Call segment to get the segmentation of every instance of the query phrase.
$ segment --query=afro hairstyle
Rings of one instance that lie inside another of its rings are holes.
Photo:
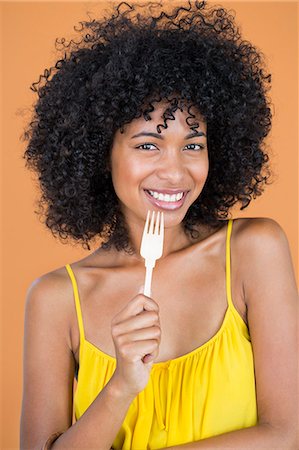
[[[157,132],[161,134],[161,128],[167,128],[167,120],[174,120],[173,114],[182,103],[188,107],[187,123],[192,130],[198,126],[190,109],[194,106],[207,123],[207,144],[209,156],[209,173],[202,192],[186,213],[182,225],[191,238],[197,238],[196,224],[216,227],[227,217],[233,205],[239,201],[241,210],[247,207],[253,198],[260,195],[271,174],[268,165],[269,157],[266,152],[264,140],[271,128],[271,107],[267,95],[271,82],[271,75],[266,72],[263,54],[248,41],[242,40],[240,32],[234,21],[234,12],[219,6],[210,6],[204,1],[181,1],[178,7],[173,4],[170,12],[162,2],[129,3],[123,2],[112,6],[108,17],[79,22],[80,26],[74,28],[81,38],[77,40],[56,39],[56,49],[61,55],[54,66],[46,70],[30,88],[39,95],[34,104],[32,117],[23,134],[24,141],[28,141],[23,157],[26,161],[26,167],[37,173],[40,192],[38,213],[55,237],[59,237],[64,244],[70,238],[90,251],[90,242],[97,237],[101,237],[103,249],[115,248],[132,254],[127,226],[114,190],[109,167],[109,157],[116,131],[123,132],[124,125],[139,117],[150,120],[155,103],[166,100],[168,105],[163,114],[164,123],[157,126]]]

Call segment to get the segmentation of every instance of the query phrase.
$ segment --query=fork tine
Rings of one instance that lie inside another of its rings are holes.
[[[159,231],[160,225],[160,211],[158,211],[157,214],[157,216],[155,224],[155,229],[154,234],[157,235],[158,235],[160,230]]]
[[[149,221],[150,215],[150,210],[148,210],[147,215],[146,222],[144,227],[143,236],[147,234],[148,230]]]
[[[155,215],[155,211],[152,211],[151,223],[150,224],[149,234],[153,234],[154,224]]]
[[[160,230],[160,233],[162,237],[162,241],[163,243],[164,233],[164,214],[165,213],[161,212]]]

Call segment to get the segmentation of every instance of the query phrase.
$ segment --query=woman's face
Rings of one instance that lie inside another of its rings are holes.
[[[208,175],[209,165],[206,132],[206,124],[199,113],[192,108],[191,112],[196,115],[192,123],[198,122],[199,126],[196,131],[192,131],[186,122],[186,118],[191,115],[185,110],[177,110],[174,114],[175,120],[167,120],[167,129],[160,128],[162,133],[157,133],[157,125],[163,123],[162,115],[167,104],[161,101],[151,114],[152,120],[148,121],[141,117],[124,126],[124,131],[123,135],[118,130],[114,138],[110,159],[112,179],[115,191],[126,219],[140,219],[145,220],[148,209],[158,211],[164,211],[165,226],[178,225],[183,219],[192,203],[196,200],[202,191]],[[183,199],[171,203],[169,197],[155,199],[148,193],[149,189],[156,196],[164,191],[171,191],[184,192]]]

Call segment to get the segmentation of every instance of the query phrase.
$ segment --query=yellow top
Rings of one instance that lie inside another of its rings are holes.
[[[174,359],[153,364],[146,388],[137,395],[128,410],[124,421],[113,443],[113,448],[117,450],[145,450],[158,449],[199,440],[235,430],[257,425],[257,413],[253,353],[248,328],[233,304],[231,295],[230,240],[233,220],[230,219],[227,226],[226,249],[226,289],[228,305],[222,325],[216,334],[204,344],[188,353]],[[85,339],[77,282],[71,267],[68,263],[66,268],[72,281],[80,334],[79,366],[77,387],[74,398],[75,418],[78,420],[111,378],[116,367],[116,359],[102,351]]]

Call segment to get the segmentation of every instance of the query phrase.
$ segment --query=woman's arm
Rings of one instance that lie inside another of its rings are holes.
[[[223,434],[191,443],[168,447],[167,450],[230,450],[298,450],[298,439],[297,441],[290,435],[286,435],[284,431],[276,430],[267,425],[258,425],[253,427],[248,428]]]
[[[124,395],[118,381],[113,377],[77,422],[72,426],[72,405],[74,370],[75,364],[70,342],[70,308],[74,306],[72,300],[72,292],[68,282],[60,275],[52,273],[43,276],[31,285],[27,296],[25,314],[23,401],[22,405],[20,443],[21,449],[29,449],[36,450],[41,449],[50,436],[56,433],[64,433],[49,447],[54,449],[65,448],[93,448],[110,449],[124,419],[133,398]]]
[[[298,381],[297,377],[298,363],[297,321],[298,313],[298,295],[292,261],[287,238],[279,224],[270,219],[259,218],[246,220],[239,234],[237,244],[238,248],[237,252],[240,258],[235,264],[242,265],[242,270],[244,282],[244,292],[248,310],[248,320],[254,355],[257,400],[259,424],[257,426],[227,433],[192,443],[167,448],[176,449],[200,449],[267,450],[298,450],[299,446],[298,433]]]

